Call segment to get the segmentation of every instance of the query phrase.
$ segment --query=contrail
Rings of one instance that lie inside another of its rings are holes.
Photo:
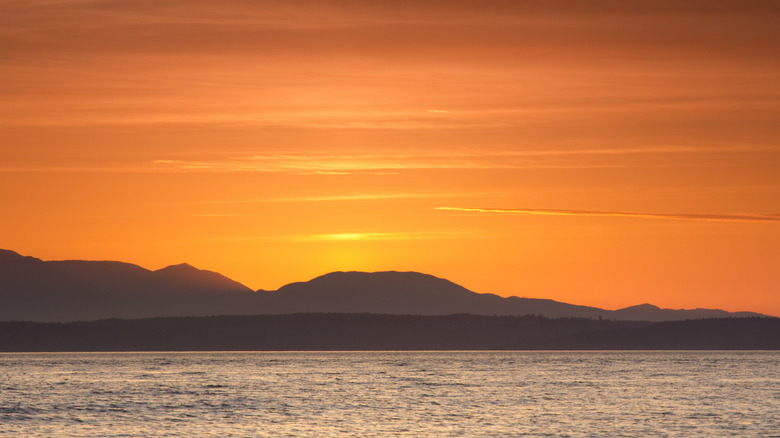
[[[679,220],[713,221],[728,222],[780,222],[780,215],[768,214],[673,214],[608,211],[548,209],[499,209],[477,208],[455,207],[435,207],[436,210],[456,211],[482,213],[514,214],[531,215],[564,216],[616,217]]]

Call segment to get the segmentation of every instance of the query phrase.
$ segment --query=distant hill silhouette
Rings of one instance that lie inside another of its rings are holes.
[[[610,317],[619,320],[636,320],[659,321],[671,321],[689,319],[720,318],[733,317],[746,317],[757,316],[758,314],[751,312],[729,312],[717,309],[705,309],[701,308],[691,309],[663,309],[651,304],[643,304],[620,309],[612,312]]]
[[[288,284],[273,292],[260,291],[264,296],[267,313],[329,312],[348,313],[371,313],[441,315],[462,313],[488,315],[514,315],[537,314],[549,317],[606,317],[609,312],[595,307],[579,306],[549,300],[512,297],[505,298],[492,294],[478,294],[447,280],[421,273],[388,271],[390,272],[333,272],[308,281]]]
[[[471,314],[486,315],[538,315],[550,318],[600,318],[622,320],[664,321],[709,318],[765,316],[754,312],[730,312],[706,309],[684,310],[663,309],[647,304],[611,311],[593,307],[574,305],[546,299],[511,297],[506,298],[491,294],[478,294],[447,280],[415,272],[391,272],[333,272],[308,281],[288,284],[275,291],[262,291],[264,302],[263,313],[377,313],[423,315]]]
[[[94,320],[108,318],[136,318],[190,316],[313,313],[357,313],[431,315],[466,314],[491,315],[539,315],[552,318],[571,317],[599,319],[661,321],[735,316],[746,317],[763,315],[750,312],[729,312],[705,309],[685,310],[663,309],[647,304],[612,311],[542,299],[511,297],[505,298],[492,294],[478,294],[444,279],[415,272],[333,272],[305,282],[288,284],[275,291],[255,291],[218,273],[197,269],[187,264],[173,265],[154,272],[129,263],[102,261],[45,261],[0,249],[0,320],[61,321]]]
[[[157,271],[151,271],[133,264],[104,261],[44,261],[31,257],[23,257],[11,251],[1,250],[0,255],[0,320],[64,321],[89,320],[111,317],[138,318],[161,316],[198,316],[235,313],[256,295],[251,289],[214,272],[198,270],[188,265],[171,266]]]

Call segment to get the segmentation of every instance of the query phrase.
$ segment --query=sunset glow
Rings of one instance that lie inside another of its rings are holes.
[[[44,259],[123,260],[151,269],[182,262],[223,274],[254,289],[273,289],[337,270],[418,271],[445,278],[477,292],[543,298],[613,309],[647,302],[670,308],[700,307],[755,311],[780,316],[780,9],[780,1],[708,1],[362,1],[50,0],[0,1],[0,247]]]

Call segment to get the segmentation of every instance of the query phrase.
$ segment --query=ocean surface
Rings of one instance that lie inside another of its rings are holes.
[[[780,352],[672,352],[197,352],[0,354],[0,437],[140,437],[373,436],[488,437],[535,436],[780,436]]]

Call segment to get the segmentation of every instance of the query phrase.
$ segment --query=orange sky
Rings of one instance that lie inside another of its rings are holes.
[[[779,1],[392,1],[0,0],[0,247],[45,259],[104,259],[129,261],[151,269],[182,262],[222,273],[253,288],[273,289],[335,270],[414,270],[444,277],[478,292],[545,298],[612,309],[647,302],[664,307],[712,307],[780,314],[780,17]]]

